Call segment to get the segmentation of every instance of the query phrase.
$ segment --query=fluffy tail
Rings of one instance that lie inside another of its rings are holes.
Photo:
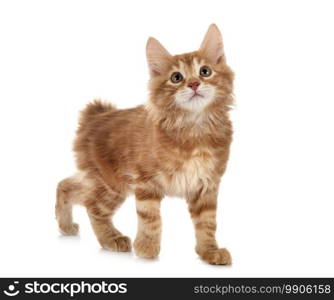
[[[97,99],[87,105],[85,109],[81,112],[81,115],[82,121],[88,120],[93,118],[98,114],[117,109],[110,103],[104,102],[100,100]]]
[[[96,116],[109,111],[116,110],[116,108],[110,103],[104,102],[100,100],[94,100],[94,101],[90,103],[81,111],[80,115],[78,132],[79,132],[85,128],[86,128],[86,125],[96,118]]]

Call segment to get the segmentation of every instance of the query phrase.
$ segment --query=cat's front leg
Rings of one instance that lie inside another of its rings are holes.
[[[144,189],[136,189],[135,196],[136,194],[136,205],[138,220],[138,230],[136,238],[134,244],[134,248],[137,256],[145,258],[155,258],[160,253],[161,229],[160,204],[162,198],[159,194],[152,190],[148,189]]]
[[[201,190],[188,198],[188,206],[194,224],[196,236],[196,251],[203,260],[211,264],[222,265],[227,265],[231,264],[231,256],[227,249],[218,247],[215,236],[216,230],[216,219],[217,197],[218,184],[216,188],[210,188],[205,191]]]

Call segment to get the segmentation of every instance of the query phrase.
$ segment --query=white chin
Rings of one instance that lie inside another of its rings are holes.
[[[205,97],[197,96],[195,96],[188,100],[184,101],[183,101],[178,105],[187,110],[194,111],[199,111],[205,108],[212,100]]]

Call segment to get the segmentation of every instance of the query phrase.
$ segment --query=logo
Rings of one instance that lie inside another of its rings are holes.
[[[8,290],[10,291],[3,290],[5,291],[3,291],[5,295],[10,296],[15,296],[19,294],[20,292],[19,290],[15,290],[15,285],[19,283],[18,281],[14,281],[14,284],[10,284],[8,287]]]
[[[83,281],[75,282],[57,282],[39,282],[35,280],[30,282],[21,282],[19,286],[19,281],[15,281],[7,287],[7,289],[3,290],[4,295],[11,297],[16,296],[19,294],[60,294],[69,295],[71,298],[78,294],[120,294],[127,293],[127,283],[118,283],[101,281],[99,282],[87,282]],[[0,293],[0,297],[2,300],[1,295]]]

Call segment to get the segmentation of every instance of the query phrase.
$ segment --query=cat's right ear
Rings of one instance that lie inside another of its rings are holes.
[[[154,38],[150,37],[147,42],[146,49],[146,53],[149,70],[152,77],[160,75],[166,72],[170,61],[172,57],[170,53],[161,45],[159,41]]]

